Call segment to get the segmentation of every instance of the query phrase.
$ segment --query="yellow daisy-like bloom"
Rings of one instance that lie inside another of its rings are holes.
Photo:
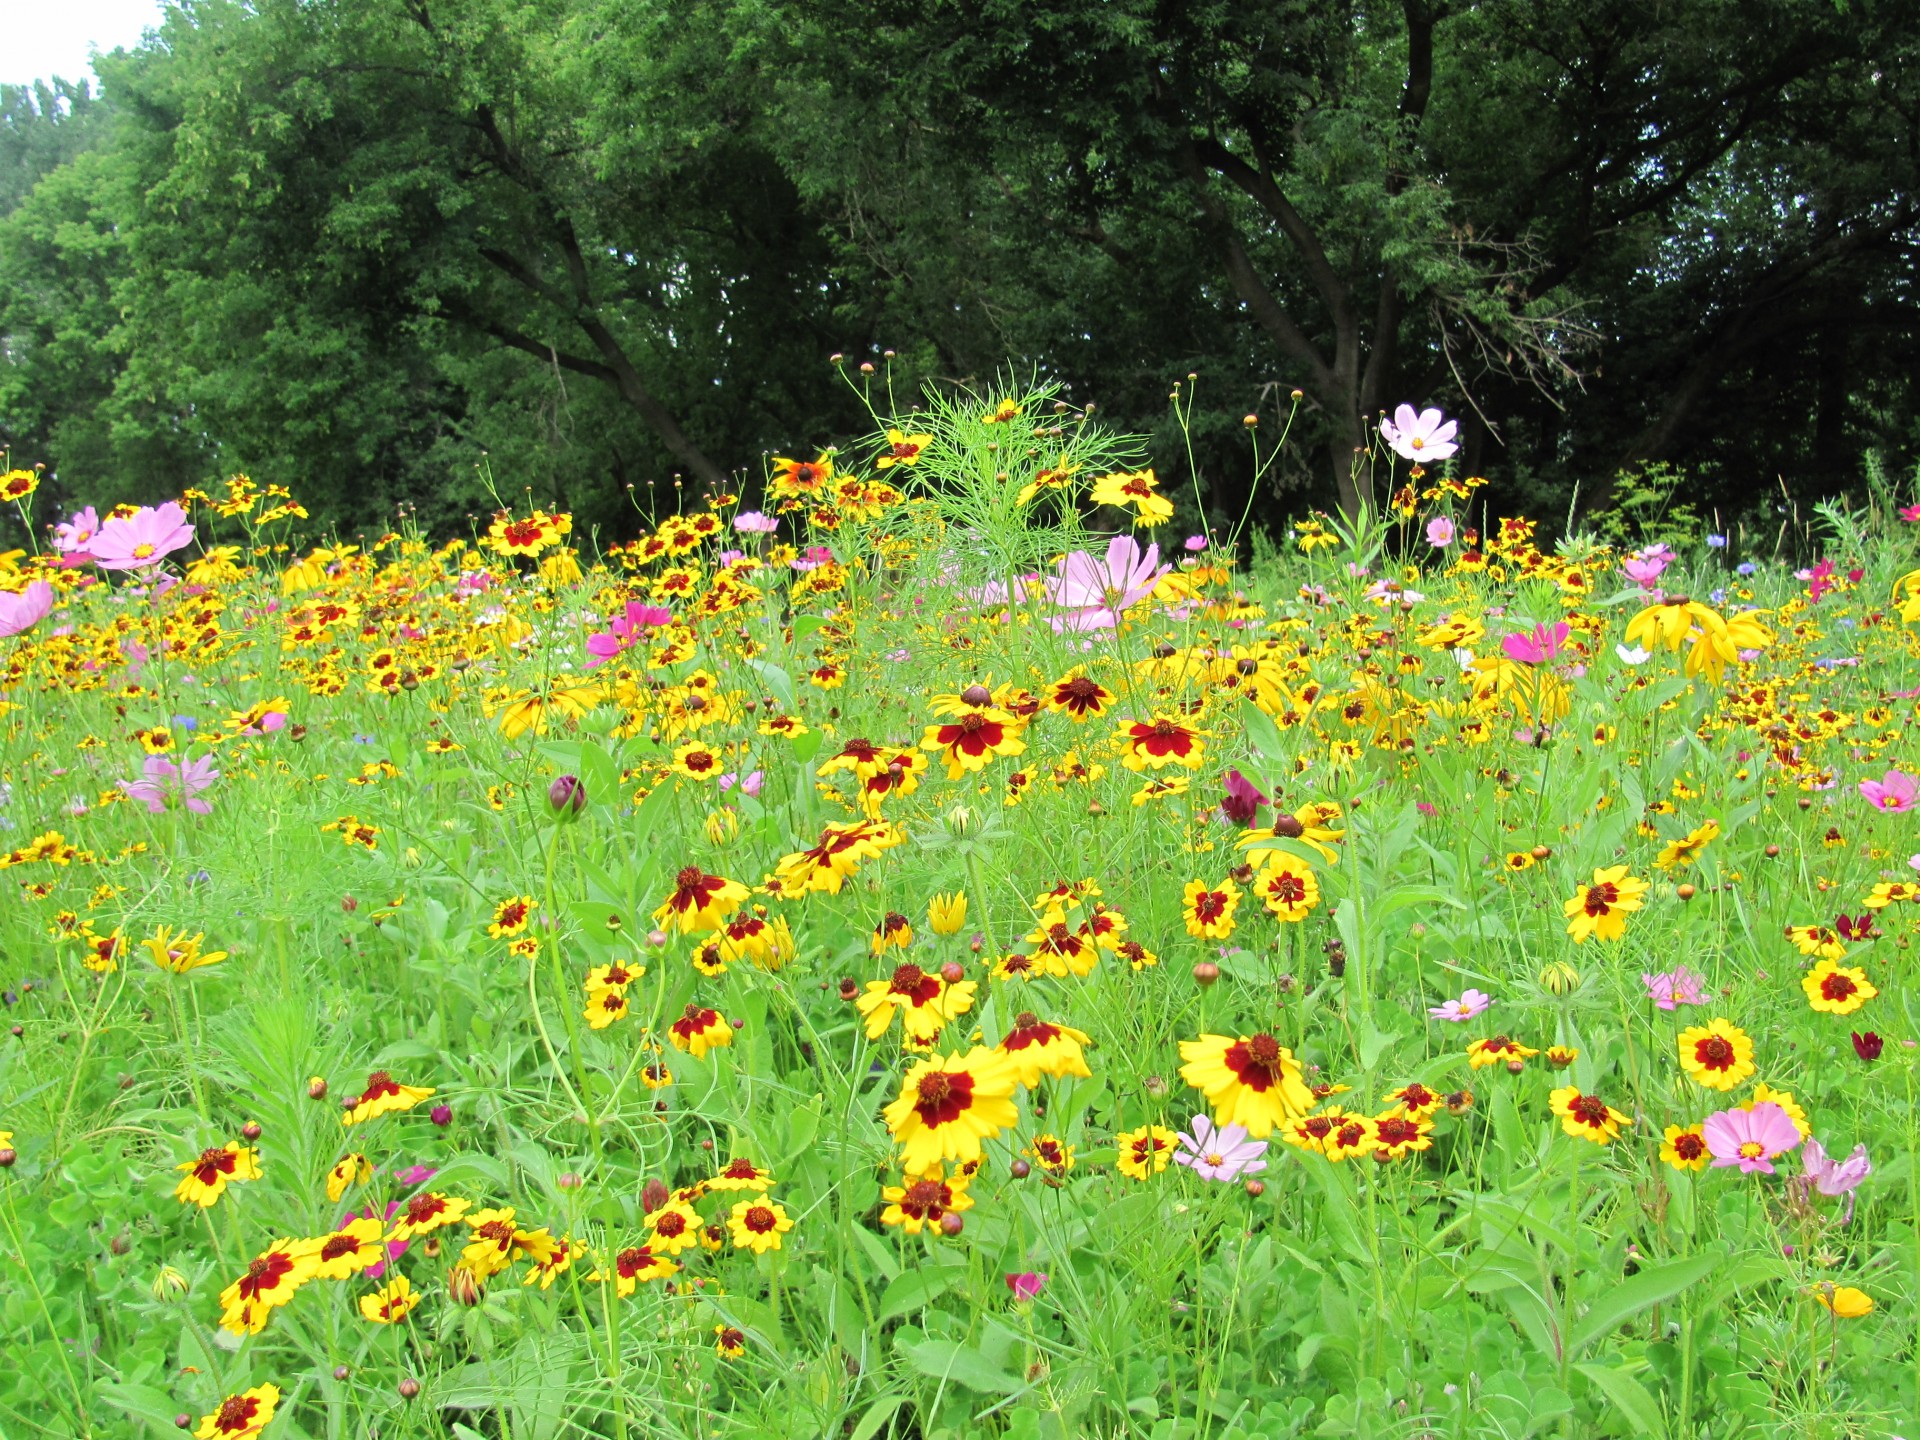
[[[1879,993],[1861,968],[1842,966],[1832,960],[1823,960],[1803,977],[1801,985],[1811,1008],[1818,1012],[1839,1015],[1850,1015]]]
[[[1795,925],[1787,927],[1786,935],[1802,955],[1837,961],[1844,958],[1847,952],[1847,946],[1832,927],[1823,925]]]
[[[381,1115],[409,1110],[434,1094],[433,1087],[409,1086],[396,1083],[387,1071],[374,1071],[369,1075],[368,1084],[351,1108],[344,1111],[342,1119],[343,1126],[351,1126]]]
[[[946,1024],[972,1008],[977,988],[975,981],[950,982],[909,962],[898,966],[889,979],[869,982],[855,1006],[865,1020],[868,1039],[878,1039],[899,1015],[908,1038],[924,1044],[937,1037]]]
[[[699,1243],[702,1222],[698,1214],[686,1200],[672,1199],[647,1214],[643,1221],[652,1233],[650,1247],[674,1257]]]
[[[726,1223],[735,1249],[746,1249],[758,1254],[782,1248],[781,1235],[792,1229],[794,1224],[781,1205],[762,1197],[738,1201],[731,1209]]]
[[[647,974],[647,966],[626,962],[616,962],[592,968],[583,981],[585,992],[590,995],[602,994],[611,991],[624,992],[629,985]]]
[[[1393,1107],[1386,1113],[1403,1115],[1415,1119],[1424,1119],[1434,1114],[1444,1103],[1444,1096],[1415,1081],[1388,1094],[1386,1101]]]
[[[419,1304],[422,1297],[405,1275],[396,1275],[385,1285],[359,1298],[358,1307],[363,1317],[376,1324],[395,1324],[400,1322]]]
[[[649,1246],[626,1247],[617,1253],[610,1268],[592,1271],[586,1278],[590,1283],[604,1283],[611,1278],[615,1285],[617,1295],[624,1298],[634,1294],[639,1284],[673,1275],[680,1268],[674,1260],[655,1254]]]
[[[1893,903],[1911,902],[1920,897],[1920,886],[1914,883],[1897,881],[1877,883],[1861,901],[1867,909],[1874,910],[1882,909]]]
[[[477,1279],[484,1281],[508,1267],[516,1259],[524,1255],[541,1264],[553,1255],[556,1243],[545,1228],[529,1231],[517,1227],[514,1222],[515,1211],[511,1208],[492,1208],[472,1212],[463,1218],[473,1236],[462,1249],[461,1261]]]
[[[937,1228],[945,1213],[969,1210],[975,1203],[966,1190],[971,1177],[958,1168],[948,1177],[942,1165],[935,1165],[924,1172],[903,1174],[900,1185],[884,1187],[883,1198],[887,1204],[881,1216],[882,1224],[901,1227],[907,1234],[919,1234],[930,1227]]]
[[[1231,936],[1235,927],[1235,914],[1241,893],[1231,879],[1225,879],[1216,887],[1198,880],[1188,882],[1183,891],[1183,917],[1187,933],[1196,938],[1225,939]]]
[[[1629,875],[1627,865],[1595,869],[1592,883],[1579,886],[1574,896],[1565,902],[1563,909],[1568,921],[1568,933],[1578,944],[1595,935],[1604,940],[1617,940],[1624,935],[1626,913],[1641,908],[1648,883]]]
[[[1320,902],[1320,890],[1313,869],[1300,860],[1276,854],[1252,882],[1252,891],[1270,913],[1282,922],[1298,923],[1304,920]]]
[[[381,1221],[369,1215],[347,1221],[338,1230],[311,1241],[315,1261],[314,1278],[331,1279],[346,1279],[385,1258],[382,1240],[383,1226]]]
[[[1315,1105],[1313,1094],[1304,1082],[1302,1068],[1290,1050],[1282,1046],[1268,1033],[1245,1038],[1210,1034],[1180,1044],[1182,1080],[1203,1093],[1213,1108],[1215,1121],[1219,1126],[1242,1125],[1253,1138],[1266,1138],[1277,1125],[1306,1115]]]
[[[1555,1089],[1549,1096],[1553,1113],[1560,1118],[1567,1135],[1604,1145],[1618,1138],[1621,1126],[1629,1126],[1633,1123],[1630,1118],[1613,1109],[1598,1097],[1584,1094],[1575,1085]]]
[[[245,1274],[221,1292],[222,1328],[239,1335],[256,1334],[263,1330],[273,1309],[285,1304],[314,1274],[317,1259],[311,1242],[281,1237],[251,1261]]]
[[[676,874],[674,890],[652,914],[653,921],[663,929],[675,929],[687,935],[718,930],[750,895],[745,885],[718,875],[709,875],[696,866],[685,866]]]
[[[1044,1021],[1031,1011],[1022,1011],[1014,1017],[1013,1025],[996,1048],[1024,1088],[1034,1088],[1042,1075],[1090,1077],[1082,1049],[1090,1041],[1085,1032]]]
[[[1676,1169],[1697,1171],[1705,1169],[1713,1158],[1704,1138],[1703,1127],[1699,1125],[1688,1127],[1669,1125],[1665,1129],[1660,1156],[1661,1160]]]
[[[1206,732],[1192,727],[1178,716],[1156,712],[1149,721],[1122,721],[1114,736],[1114,743],[1122,749],[1121,764],[1137,774],[1151,768],[1158,772],[1171,764],[1196,770],[1204,761]]]
[[[675,1047],[701,1060],[712,1049],[731,1047],[734,1035],[734,1026],[716,1010],[690,1003],[682,1014],[669,1027],[669,1040]]]
[[[891,428],[886,431],[888,449],[874,460],[875,470],[884,470],[896,465],[917,466],[923,449],[934,440],[930,434],[907,434]]]
[[[228,1142],[225,1146],[206,1149],[195,1159],[175,1167],[186,1174],[175,1190],[176,1200],[210,1209],[219,1199],[229,1183],[261,1179],[258,1151],[235,1142]]]
[[[889,912],[884,915],[872,934],[870,942],[873,953],[877,956],[884,955],[888,949],[909,947],[915,936],[910,922],[906,916],[898,912]]]
[[[715,1176],[705,1183],[707,1189],[716,1192],[751,1191],[762,1194],[774,1184],[772,1173],[759,1167],[746,1157],[735,1157]]]
[[[1747,1034],[1723,1018],[1715,1018],[1705,1025],[1687,1028],[1678,1037],[1679,1062],[1689,1076],[1704,1087],[1723,1092],[1731,1090],[1753,1075],[1757,1068],[1753,1060],[1754,1046]]]
[[[500,902],[495,908],[492,920],[487,927],[487,934],[494,938],[507,938],[520,934],[530,922],[532,911],[538,907],[538,902],[529,896],[516,895]]]
[[[902,1151],[903,1169],[921,1174],[944,1160],[976,1161],[982,1156],[981,1140],[1014,1126],[1018,1115],[1011,1097],[1017,1080],[1015,1069],[995,1052],[976,1046],[965,1055],[933,1056],[918,1062],[904,1075],[900,1096],[886,1107],[883,1115]]]
[[[1379,1126],[1371,1117],[1352,1114],[1345,1114],[1338,1117],[1320,1147],[1320,1152],[1330,1160],[1338,1162],[1370,1155],[1380,1148]]]
[[[364,1154],[356,1152],[345,1156],[329,1170],[325,1183],[329,1203],[337,1203],[351,1185],[368,1183],[372,1176],[372,1166]]]
[[[1692,864],[1709,843],[1720,836],[1721,828],[1716,821],[1710,820],[1682,838],[1668,842],[1653,862],[1656,867],[1664,871]]]
[[[1177,1140],[1176,1132],[1164,1126],[1147,1125],[1116,1136],[1117,1157],[1116,1168],[1122,1176],[1142,1182],[1167,1168],[1173,1156]]]
[[[1473,1041],[1468,1047],[1470,1068],[1477,1069],[1504,1063],[1511,1065],[1523,1062],[1539,1053],[1537,1049],[1524,1046],[1504,1034]]]
[[[928,922],[932,932],[943,937],[955,935],[964,927],[968,911],[968,899],[964,891],[951,894],[937,894],[930,899],[928,906]]]
[[[945,760],[949,780],[959,780],[969,773],[982,770],[995,756],[1012,756],[1024,753],[1027,747],[1021,736],[1025,724],[1012,714],[989,704],[969,706],[964,712],[927,727],[920,743],[920,748],[939,752]]]
[[[1836,1285],[1831,1282],[1823,1282],[1813,1287],[1810,1293],[1815,1302],[1837,1317],[1847,1319],[1863,1317],[1874,1310],[1874,1300],[1864,1292],[1854,1287]]]
[[[1282,1126],[1281,1135],[1286,1142],[1308,1152],[1325,1155],[1325,1142],[1346,1115],[1342,1107],[1334,1106],[1320,1112],[1288,1121]]]
[[[582,1014],[593,1031],[604,1030],[628,1014],[629,1005],[624,989],[610,989],[591,994]]]
[[[1624,638],[1628,645],[1645,645],[1649,649],[1665,648],[1677,652],[1685,645],[1690,631],[1697,626],[1705,633],[1724,633],[1726,626],[1721,617],[1707,606],[1683,596],[1675,596],[1643,609],[1628,624]]]
[[[200,947],[205,938],[203,933],[197,933],[190,937],[163,926],[158,928],[153,936],[140,942],[158,968],[176,974],[184,974],[196,969],[220,963],[227,958],[227,951],[202,951]]]
[[[1372,1118],[1378,1153],[1389,1159],[1399,1159],[1411,1153],[1428,1150],[1431,1146],[1433,1125],[1430,1120],[1409,1115],[1397,1109]]]
[[[1138,525],[1152,527],[1172,519],[1174,508],[1171,502],[1158,493],[1156,473],[1150,468],[1139,472],[1116,472],[1097,479],[1092,487],[1091,498],[1094,503],[1131,509],[1136,512]]]
[[[470,1207],[470,1202],[462,1198],[424,1191],[411,1196],[401,1211],[388,1237],[391,1241],[409,1241],[458,1222]]]
[[[281,1393],[273,1384],[263,1384],[236,1395],[227,1396],[215,1411],[202,1417],[197,1429],[193,1432],[197,1440],[253,1440],[273,1418]]]
[[[536,1259],[523,1278],[523,1285],[537,1285],[544,1290],[549,1289],[557,1278],[568,1271],[574,1261],[586,1253],[587,1247],[584,1242],[567,1237],[554,1242],[552,1250],[544,1260]]]

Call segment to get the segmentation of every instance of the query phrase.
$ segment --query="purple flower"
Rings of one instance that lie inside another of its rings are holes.
[[[1061,563],[1060,574],[1046,583],[1047,599],[1067,612],[1050,620],[1056,633],[1117,628],[1123,612],[1146,598],[1171,567],[1159,564],[1158,544],[1150,544],[1143,552],[1132,536],[1117,536],[1111,541],[1101,562],[1085,551],[1072,552]]]
[[[44,580],[33,582],[20,592],[0,592],[0,639],[20,634],[35,627],[51,611],[54,595],[51,585]]]
[[[1802,1137],[1791,1116],[1780,1106],[1772,1102],[1761,1102],[1748,1107],[1716,1112],[1704,1121],[1703,1134],[1715,1168],[1737,1167],[1744,1173],[1775,1173],[1771,1160],[1799,1146]]]
[[[1230,822],[1243,827],[1251,826],[1255,821],[1259,811],[1270,799],[1236,770],[1229,771],[1225,781],[1226,794],[1219,808]]]
[[[453,1113],[449,1105],[442,1103],[434,1106],[429,1113],[429,1118],[432,1124],[438,1127],[444,1128],[452,1123]]]
[[[1836,1161],[1827,1154],[1817,1139],[1808,1138],[1802,1150],[1802,1164],[1804,1175],[1821,1195],[1835,1197],[1853,1191],[1872,1171],[1865,1144],[1858,1144],[1846,1160]]]
[[[1913,812],[1920,801],[1920,793],[1917,789],[1915,777],[1896,769],[1889,769],[1880,780],[1862,780],[1857,787],[1862,796],[1877,809],[1885,813],[1902,814]]]
[[[1530,632],[1511,632],[1503,638],[1502,649],[1509,659],[1522,664],[1542,664],[1556,658],[1570,635],[1570,626],[1562,620],[1550,628],[1543,623],[1536,624]]]
[[[1425,532],[1428,543],[1435,548],[1446,548],[1452,544],[1456,533],[1455,524],[1451,518],[1444,516],[1436,516],[1429,520]]]
[[[758,511],[747,511],[736,514],[732,522],[734,528],[740,533],[758,535],[771,534],[778,528],[779,520]]]
[[[143,507],[130,517],[108,520],[91,542],[91,552],[99,567],[110,570],[139,570],[158,565],[167,555],[191,544],[195,531],[178,502],[169,502],[159,507]]]
[[[70,521],[54,526],[53,547],[64,554],[72,554],[86,551],[89,544],[102,527],[94,507],[89,506],[71,516]]]
[[[1008,1273],[1004,1278],[1006,1284],[1016,1300],[1020,1302],[1030,1302],[1040,1294],[1049,1277],[1043,1272]]]
[[[668,609],[629,600],[626,605],[624,615],[614,617],[610,622],[608,631],[594,634],[587,639],[586,648],[593,657],[586,668],[594,668],[644,640],[648,632],[672,622],[672,612]]]
[[[1445,418],[1438,408],[1430,408],[1416,414],[1411,405],[1402,403],[1396,410],[1392,419],[1383,419],[1379,428],[1382,436],[1396,453],[1408,461],[1419,462],[1444,460],[1455,454],[1459,448],[1454,439],[1458,428],[1457,422]]]
[[[1683,966],[1669,972],[1643,973],[1641,977],[1650,999],[1662,1010],[1671,1011],[1680,1005],[1697,1005],[1706,1003],[1702,979]]]
[[[1174,1157],[1175,1162],[1189,1167],[1202,1179],[1230,1182],[1243,1174],[1258,1173],[1266,1168],[1264,1156],[1270,1142],[1250,1139],[1245,1127],[1235,1124],[1218,1130],[1205,1114],[1194,1116],[1189,1128],[1192,1134],[1182,1133],[1177,1138],[1180,1149]]]
[[[176,795],[188,810],[201,814],[211,813],[211,805],[197,796],[211,786],[221,773],[213,767],[211,756],[178,763],[157,755],[145,759],[142,780],[123,782],[121,788],[128,798],[146,803],[151,813],[163,813]]]
[[[1464,1022],[1475,1018],[1486,1011],[1493,1002],[1490,995],[1477,989],[1469,988],[1456,1000],[1449,1000],[1438,1006],[1429,1007],[1429,1016],[1448,1022]]]

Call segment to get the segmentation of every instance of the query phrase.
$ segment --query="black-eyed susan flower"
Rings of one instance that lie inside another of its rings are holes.
[[[1624,935],[1626,914],[1641,908],[1648,883],[1629,875],[1627,865],[1595,869],[1592,883],[1578,886],[1575,895],[1565,902],[1563,909],[1568,921],[1568,933],[1578,944],[1595,935],[1604,940],[1617,940]]]
[[[257,1334],[265,1327],[273,1309],[287,1303],[314,1274],[316,1259],[312,1242],[281,1237],[252,1260],[244,1274],[221,1292],[222,1328],[239,1335]]]
[[[1016,1015],[1012,1027],[996,1048],[1022,1086],[1031,1089],[1038,1084],[1041,1075],[1090,1077],[1090,1072],[1085,1062],[1083,1048],[1090,1041],[1085,1032],[1044,1021],[1031,1011],[1023,1011]]]
[[[1012,1067],[995,1052],[976,1046],[965,1055],[932,1056],[916,1063],[904,1076],[900,1095],[884,1109],[884,1117],[901,1149],[903,1169],[919,1174],[948,1159],[968,1161],[980,1158],[982,1140],[1014,1125],[1018,1114],[1011,1098],[1017,1078]]]
[[[1214,1118],[1220,1126],[1241,1125],[1253,1138],[1266,1138],[1275,1126],[1307,1114],[1314,1106],[1313,1095],[1304,1082],[1302,1068],[1292,1052],[1267,1033],[1244,1037],[1205,1034],[1197,1040],[1180,1042],[1181,1079],[1204,1095],[1214,1109]]]
[[[325,1183],[329,1203],[337,1203],[351,1185],[367,1183],[372,1178],[373,1168],[364,1153],[353,1152],[343,1157],[329,1170]]]
[[[1468,1046],[1470,1068],[1477,1069],[1504,1063],[1513,1069],[1539,1053],[1537,1049],[1523,1046],[1503,1033],[1475,1041]]]
[[[1659,1159],[1676,1169],[1697,1171],[1708,1167],[1712,1157],[1705,1140],[1702,1125],[1687,1126],[1669,1125],[1665,1128]]]
[[[471,1207],[466,1199],[423,1190],[410,1197],[402,1208],[387,1238],[391,1241],[409,1241],[458,1222]]]
[[[1376,1143],[1376,1156],[1388,1159],[1399,1159],[1411,1153],[1428,1150],[1431,1146],[1432,1122],[1424,1118],[1418,1118],[1397,1109],[1373,1118]]]
[[[1151,1124],[1116,1135],[1116,1168],[1122,1176],[1138,1181],[1143,1181],[1165,1170],[1173,1157],[1177,1138],[1176,1132],[1164,1126]]]
[[[717,875],[709,875],[696,866],[686,866],[677,872],[674,888],[652,915],[655,924],[664,929],[676,929],[682,934],[704,933],[719,929],[749,896],[746,885]]]
[[[1241,892],[1231,879],[1224,879],[1215,886],[1198,880],[1188,882],[1184,889],[1182,914],[1187,933],[1197,938],[1225,939],[1231,936],[1235,927],[1235,915]]]
[[[1567,1135],[1605,1145],[1618,1138],[1620,1127],[1633,1124],[1630,1118],[1613,1109],[1599,1097],[1583,1094],[1576,1086],[1567,1086],[1552,1091],[1549,1098],[1552,1111],[1560,1120]]]
[[[1753,1043],[1746,1033],[1725,1019],[1715,1018],[1703,1026],[1693,1026],[1681,1032],[1677,1040],[1680,1063],[1687,1074],[1704,1087],[1723,1092],[1733,1089],[1756,1072]]]
[[[337,1230],[311,1240],[314,1259],[313,1279],[345,1279],[386,1258],[382,1237],[384,1227],[379,1220],[369,1215],[346,1220]]]
[[[205,1149],[196,1159],[175,1166],[186,1175],[175,1189],[176,1199],[186,1204],[195,1204],[206,1210],[218,1202],[229,1183],[257,1180],[261,1176],[258,1151],[237,1142],[229,1142],[224,1146]]]
[[[1801,985],[1811,1008],[1818,1012],[1839,1015],[1851,1015],[1879,993],[1862,968],[1842,966],[1832,960],[1823,960],[1802,978]]]
[[[1116,702],[1114,694],[1103,685],[1085,674],[1085,667],[1077,666],[1046,688],[1044,703],[1048,710],[1068,715],[1076,723],[1099,717]]]
[[[1152,527],[1166,522],[1173,517],[1173,503],[1157,492],[1158,480],[1150,468],[1139,472],[1115,472],[1095,480],[1090,497],[1093,503],[1130,509],[1135,512],[1137,525]]]
[[[717,1192],[753,1191],[760,1194],[771,1188],[774,1182],[772,1174],[745,1157],[735,1157],[716,1175],[706,1182],[706,1189]]]
[[[419,1304],[422,1297],[405,1275],[395,1275],[383,1286],[360,1297],[358,1307],[363,1317],[374,1324],[398,1324]]]
[[[196,1440],[253,1440],[273,1418],[281,1393],[273,1384],[262,1384],[235,1395],[228,1395],[214,1411],[202,1417],[194,1433]]]
[[[754,1197],[736,1202],[728,1215],[726,1224],[734,1247],[761,1254],[782,1248],[781,1236],[795,1225],[781,1205],[763,1197]]]
[[[1316,877],[1310,867],[1298,859],[1277,855],[1254,878],[1250,888],[1266,909],[1282,922],[1295,923],[1303,921],[1320,902],[1320,892]]]
[[[491,921],[487,927],[487,934],[494,938],[511,938],[525,930],[538,903],[531,896],[515,895],[496,904]]]
[[[938,973],[929,973],[908,962],[897,967],[890,979],[870,982],[855,1005],[865,1020],[867,1037],[874,1040],[887,1031],[897,1014],[908,1037],[924,1045],[937,1037],[946,1024],[972,1008],[978,986],[972,981],[948,982]]]
[[[968,773],[980,771],[997,756],[1014,756],[1024,753],[1027,747],[1022,735],[1025,726],[1017,717],[990,703],[970,703],[963,711],[927,727],[920,743],[921,748],[939,753],[946,763],[949,780],[960,780]],[[982,688],[975,685],[966,694]]]
[[[629,1012],[629,1003],[624,989],[606,989],[590,995],[582,1014],[591,1029],[597,1031],[605,1029],[625,1017]]]
[[[652,1234],[651,1248],[670,1256],[677,1256],[683,1251],[698,1244],[702,1220],[687,1200],[671,1199],[646,1214],[644,1222]]]
[[[366,1087],[351,1107],[344,1110],[342,1120],[343,1126],[351,1126],[382,1115],[410,1110],[436,1092],[433,1087],[403,1085],[393,1080],[389,1072],[382,1070],[370,1073]]]
[[[1196,770],[1204,761],[1206,733],[1174,715],[1156,712],[1148,720],[1122,722],[1113,738],[1121,753],[1121,762],[1127,769],[1140,773],[1150,768],[1157,771],[1173,765]]]
[[[1392,1108],[1388,1113],[1396,1113],[1416,1119],[1424,1119],[1435,1113],[1443,1103],[1443,1096],[1414,1081],[1387,1094],[1386,1101]]]
[[[690,1054],[696,1059],[701,1059],[712,1049],[728,1047],[733,1043],[734,1029],[731,1022],[714,1009],[689,1003],[683,1012],[668,1028],[670,1042],[677,1048]]]

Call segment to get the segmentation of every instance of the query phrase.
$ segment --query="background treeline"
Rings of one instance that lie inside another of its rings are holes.
[[[1058,377],[1118,425],[1155,432],[1162,475],[1185,490],[1190,453],[1210,508],[1236,514],[1249,499],[1243,413],[1277,436],[1294,388],[1306,395],[1285,459],[1253,505],[1267,519],[1337,499],[1370,418],[1406,399],[1463,415],[1468,469],[1495,477],[1494,506],[1557,515],[1616,503],[1623,474],[1683,479],[1679,496],[1705,517],[1760,519],[1914,464],[1920,324],[1920,6],[1894,0],[474,0],[190,0],[144,48],[102,59],[98,89],[61,82],[0,92],[0,443],[51,470],[51,498],[152,498],[236,469],[292,486],[322,520],[373,524],[405,503],[442,528],[525,488],[622,532],[677,471],[692,487],[865,432],[868,418],[827,355],[891,363],[902,396],[929,380],[988,388],[1002,364]],[[1168,388],[1200,374],[1191,449],[1170,424]]]

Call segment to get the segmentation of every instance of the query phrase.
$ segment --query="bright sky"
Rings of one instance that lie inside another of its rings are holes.
[[[0,83],[22,84],[56,75],[70,79],[88,78],[93,48],[105,51],[138,45],[145,29],[158,26],[163,0],[0,0]]]

